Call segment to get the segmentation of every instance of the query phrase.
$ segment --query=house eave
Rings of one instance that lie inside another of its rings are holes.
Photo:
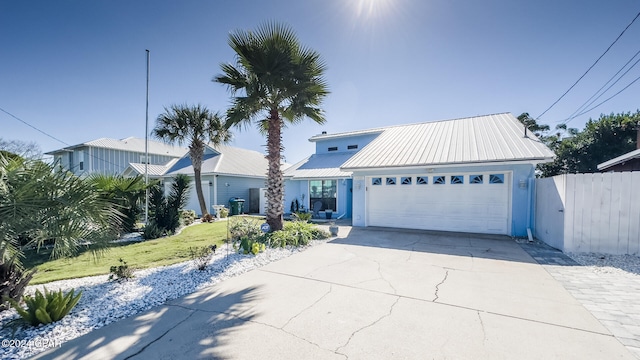
[[[428,164],[421,164],[402,166],[390,166],[368,167],[344,167],[340,169],[343,171],[360,172],[382,170],[396,170],[400,171],[405,170],[414,170],[423,168],[430,169],[445,168],[471,166],[484,166],[507,165],[516,165],[527,164],[536,165],[553,161],[553,158],[541,158],[539,159],[509,160],[499,161],[484,161],[464,162],[450,163]]]

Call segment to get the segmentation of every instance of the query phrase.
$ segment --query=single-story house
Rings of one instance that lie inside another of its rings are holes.
[[[201,178],[204,197],[209,212],[213,212],[212,205],[224,205],[228,207],[230,198],[240,198],[245,200],[243,212],[263,213],[266,206],[266,198],[264,190],[268,164],[264,154],[254,151],[226,145],[213,146],[207,145],[205,149],[202,165]],[[173,177],[178,174],[183,174],[193,177],[194,173],[192,164],[189,155],[185,155],[162,173],[160,177],[167,189]],[[185,209],[195,210],[197,214],[202,215],[196,193],[195,185],[192,185],[188,204]]]
[[[510,113],[489,115],[395,126],[332,134],[323,133],[310,138],[316,145],[316,153],[285,170],[285,209],[290,209],[289,204],[297,202],[310,211],[319,206],[319,210],[331,209],[334,217],[351,218],[354,226],[376,226],[525,236],[532,223],[533,213],[533,190],[536,164],[553,161],[554,153]]]

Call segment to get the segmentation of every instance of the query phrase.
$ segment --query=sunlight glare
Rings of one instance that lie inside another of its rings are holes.
[[[356,6],[356,14],[358,18],[378,18],[383,16],[389,12],[392,0],[353,0]]]

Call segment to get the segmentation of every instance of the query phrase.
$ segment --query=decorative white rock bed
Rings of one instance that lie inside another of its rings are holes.
[[[123,319],[164,303],[169,300],[175,299],[216,283],[302,251],[308,247],[292,248],[294,247],[268,249],[264,252],[257,255],[241,255],[223,246],[217,250],[204,271],[198,270],[191,261],[160,267],[135,271],[135,279],[118,282],[108,280],[108,275],[104,275],[52,282],[47,284],[27,287],[26,293],[31,294],[45,286],[50,290],[68,290],[73,288],[77,291],[82,291],[82,298],[73,310],[66,317],[55,323],[33,327],[18,327],[16,332],[12,334],[12,328],[6,324],[19,317],[14,309],[0,312],[0,337],[2,344],[0,351],[0,359],[23,359],[80,336],[118,320]],[[326,242],[327,240],[311,241],[310,246]],[[15,342],[10,340],[22,341],[21,346],[10,346]]]

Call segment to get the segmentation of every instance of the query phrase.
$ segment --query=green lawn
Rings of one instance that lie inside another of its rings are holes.
[[[221,245],[226,238],[227,234],[227,221],[199,224],[185,228],[179,235],[153,240],[135,243],[121,243],[113,244],[111,248],[97,258],[88,250],[73,258],[67,259],[50,260],[48,252],[40,250],[40,253],[27,252],[23,264],[28,268],[36,267],[38,271],[30,283],[31,285],[45,283],[57,280],[104,274],[108,274],[111,266],[119,265],[118,259],[122,258],[131,267],[139,269],[168,265],[190,260],[189,247],[210,246],[214,244]]]

